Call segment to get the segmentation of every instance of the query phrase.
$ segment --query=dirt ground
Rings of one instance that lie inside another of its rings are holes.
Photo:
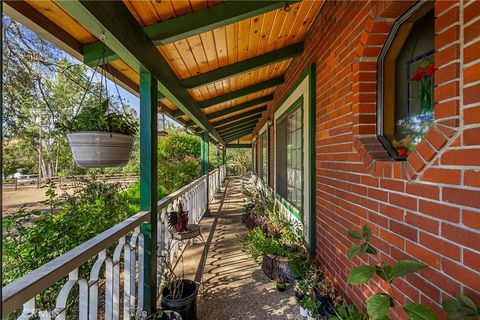
[[[19,209],[22,205],[26,205],[29,209],[42,209],[47,207],[39,202],[46,200],[45,193],[46,190],[41,188],[32,187],[30,188],[25,188],[17,190],[10,190],[6,189],[2,190],[2,212],[4,216],[10,215]],[[62,190],[58,189],[57,192],[62,192]]]

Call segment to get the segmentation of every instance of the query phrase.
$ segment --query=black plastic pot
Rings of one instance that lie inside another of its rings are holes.
[[[163,290],[161,304],[162,308],[166,310],[172,310],[178,312],[181,316],[183,320],[196,320],[196,299],[198,292],[199,288],[199,284],[194,281],[185,279],[180,281],[184,282],[183,283],[183,293],[181,298],[174,300],[166,297],[169,295],[169,290],[166,288]]]
[[[327,316],[329,306],[333,304],[333,302],[331,298],[327,295],[323,295],[319,294],[315,289],[314,292],[315,300],[321,303],[321,304],[318,310],[319,313],[323,318],[326,314]]]
[[[305,295],[305,293],[301,290],[295,290],[295,296],[298,302],[300,302],[300,301]]]

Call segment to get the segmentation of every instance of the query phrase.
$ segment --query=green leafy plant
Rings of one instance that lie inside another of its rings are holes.
[[[101,103],[92,105],[84,106],[73,119],[66,124],[66,128],[68,132],[91,131],[103,131],[115,133],[120,133],[130,135],[135,135],[137,132],[138,125],[133,115],[123,108],[115,109],[109,107],[109,100],[106,100]]]
[[[442,301],[442,305],[443,309],[451,320],[457,320],[472,319],[470,320],[480,319],[480,310],[471,299],[464,295],[459,295],[455,298],[447,299]]]
[[[331,320],[366,320],[367,316],[362,312],[355,308],[356,307],[352,305],[346,306],[341,305],[337,307],[336,311],[336,315],[331,318]]]
[[[307,310],[310,317],[314,317],[314,318],[318,317],[318,308],[319,310],[321,304],[312,297],[307,295],[301,300],[301,304],[303,308]]]
[[[366,264],[355,267],[348,273],[347,282],[354,285],[360,285],[369,281],[375,274],[385,281],[390,285],[396,279],[414,273],[423,268],[428,266],[422,262],[406,259],[397,262],[393,265],[388,263],[379,261],[377,264],[373,265]],[[387,314],[390,309],[395,306],[395,301],[393,297],[386,293],[376,293],[367,299],[367,312],[370,318],[374,320],[381,319],[389,319]],[[348,234],[355,239],[361,240],[360,244],[355,245],[350,248],[347,255],[350,260],[360,253],[365,253],[376,257],[377,251],[371,244],[372,231],[368,225],[364,225],[361,232],[353,230],[348,230]],[[415,303],[407,303],[402,307],[409,319],[433,320],[437,318],[433,311],[424,305]]]

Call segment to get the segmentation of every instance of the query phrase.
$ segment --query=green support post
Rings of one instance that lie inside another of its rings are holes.
[[[209,192],[209,136],[208,132],[206,132],[202,135],[201,146],[201,173],[202,175],[206,175],[206,205],[205,216],[209,216],[209,203],[208,205],[209,200],[208,196]]]
[[[156,311],[157,279],[157,181],[157,103],[158,99],[157,95],[158,89],[157,81],[150,72],[142,70],[140,74],[140,210],[145,211],[150,211],[150,223],[141,225],[141,231],[144,236],[144,289],[143,294],[144,296],[143,309],[150,314]]]

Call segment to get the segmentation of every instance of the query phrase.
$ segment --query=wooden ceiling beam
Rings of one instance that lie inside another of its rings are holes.
[[[259,108],[248,111],[241,114],[240,114],[227,118],[221,120],[213,123],[213,127],[217,127],[245,118],[252,115],[260,114],[266,110],[267,109],[264,105],[264,107]]]
[[[217,104],[238,98],[244,96],[263,90],[277,86],[284,82],[284,77],[283,76],[271,79],[270,79],[235,91],[206,100],[199,102],[200,108],[207,108]]]
[[[236,139],[252,132],[254,128],[254,126],[253,126],[249,128],[246,128],[243,130],[237,132],[222,136],[225,141],[229,141],[234,140]]]
[[[261,116],[261,114],[254,114],[244,118],[240,119],[233,122],[228,122],[225,124],[216,125],[216,123],[213,123],[217,130],[223,130],[226,128],[228,128],[236,126],[253,120],[258,121]]]
[[[105,42],[122,60],[139,73],[143,70],[149,70],[158,81],[158,87],[160,92],[204,130],[209,132],[211,136],[222,144],[224,144],[223,140],[216,130],[201,111],[199,106],[182,84],[168,63],[142,29],[123,2],[109,1],[94,1],[58,0],[57,4],[98,38],[105,34]]]
[[[250,124],[239,127],[235,129],[232,129],[222,133],[220,133],[222,137],[228,136],[245,130],[248,129],[255,127],[256,123],[250,123]]]
[[[230,148],[234,149],[239,148],[251,148],[252,146],[252,144],[250,143],[239,143],[237,144],[228,144],[227,143],[226,148]]]
[[[291,4],[299,1],[227,1],[222,3],[194,12],[144,27],[143,31],[155,45],[164,45],[196,35],[243,20],[274,10],[284,7],[287,2]],[[88,45],[83,49],[89,53],[88,59],[83,61],[88,65],[96,65],[100,54],[101,42]],[[120,58],[109,48],[107,56],[109,61]]]
[[[221,135],[227,132],[243,127],[253,124],[257,124],[256,123],[258,120],[258,118],[254,118],[248,121],[242,121],[236,124],[237,125],[232,125],[226,126],[220,129],[216,129],[219,133]]]
[[[297,56],[303,53],[304,47],[303,42],[295,44],[267,53],[226,66],[188,78],[182,81],[185,88],[192,88],[196,87],[244,73],[252,70]]]

